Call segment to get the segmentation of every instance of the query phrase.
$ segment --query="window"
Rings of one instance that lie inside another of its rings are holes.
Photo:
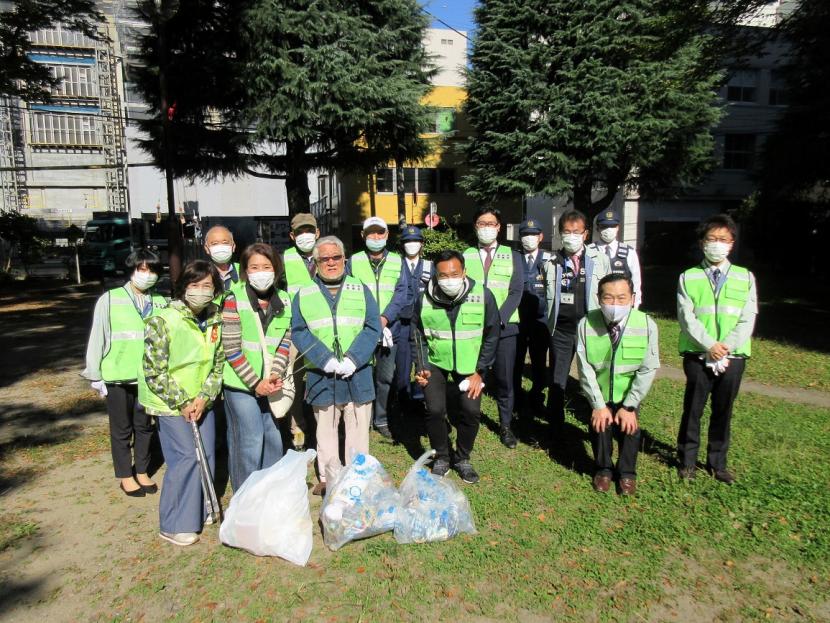
[[[444,45],[452,46],[453,44],[453,39],[441,39],[441,44]]]
[[[733,71],[727,85],[727,100],[730,102],[756,102],[756,95],[758,78],[758,74],[757,70],[748,69],[750,70],[737,70]]]
[[[455,170],[446,168],[437,169],[433,168],[406,168],[403,170],[404,176],[404,189],[405,193],[428,194],[438,193],[447,194],[455,193]],[[385,168],[378,170],[376,177],[376,193],[397,193],[395,168]]]
[[[439,176],[439,188],[438,192],[446,194],[455,193],[455,170],[453,169],[442,168],[438,170]]]
[[[395,192],[394,177],[394,169],[389,168],[378,169],[376,176],[376,192],[381,193],[388,193]]]
[[[752,169],[754,161],[756,139],[756,135],[752,134],[727,134],[724,138],[724,156],[723,169],[742,170]]]
[[[328,175],[319,175],[318,178],[318,198],[323,198],[328,196],[327,184],[328,180]]]
[[[93,116],[87,115],[48,113],[32,113],[31,141],[32,145],[78,147],[100,147],[100,120]]]
[[[435,193],[437,189],[437,184],[438,170],[431,168],[419,168],[417,171],[417,188],[419,193]]]
[[[435,119],[435,133],[447,133],[455,130],[455,108],[441,108],[436,112]]]
[[[89,98],[94,98],[98,97],[97,86],[95,83],[95,77],[94,66],[86,65],[49,65],[50,70],[55,78],[61,81],[52,91],[54,96]]]
[[[770,78],[769,99],[768,101],[769,105],[776,106],[786,105],[789,103],[786,80],[784,76],[780,72],[772,71]]]
[[[404,180],[404,193],[412,193],[416,192],[416,178],[415,173],[416,169],[412,168],[403,168]]]

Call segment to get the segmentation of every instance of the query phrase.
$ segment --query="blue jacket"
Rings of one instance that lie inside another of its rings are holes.
[[[299,296],[295,296],[292,303],[292,340],[299,353],[305,353],[304,357],[310,364],[307,372],[305,401],[312,406],[322,407],[353,402],[359,404],[373,401],[375,397],[372,357],[381,333],[378,306],[369,290],[364,285],[364,293],[366,304],[366,318],[363,328],[345,354],[356,364],[357,370],[350,378],[344,379],[335,375],[322,373],[322,369],[334,353],[319,340],[309,329],[300,309]],[[333,311],[340,293],[334,298],[318,276],[313,279],[323,293]]]
[[[431,261],[420,258],[415,266],[414,271],[410,271],[408,260],[404,257],[401,277],[405,291],[405,303],[401,308],[399,315],[399,320],[407,323],[412,320],[415,306],[421,295],[424,291],[432,275],[433,266]]]
[[[397,341],[399,330],[398,320],[401,309],[406,303],[406,292],[403,277],[404,270],[402,266],[401,274],[396,284],[391,300],[384,309],[377,312],[378,318],[382,315],[387,318],[388,323],[388,327],[392,333],[394,341]],[[351,259],[350,257],[345,266],[346,274],[353,276],[351,268]],[[388,250],[384,250],[384,258],[389,252]],[[374,309],[378,309],[377,302]]]

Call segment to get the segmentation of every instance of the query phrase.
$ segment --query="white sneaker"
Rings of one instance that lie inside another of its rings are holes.
[[[175,545],[182,546],[186,546],[191,545],[199,541],[199,535],[196,533],[170,533],[160,532],[159,536],[163,539]]]
[[[213,515],[209,514],[205,520],[203,525],[207,526],[208,525],[212,525],[216,523],[216,520],[215,520]]]

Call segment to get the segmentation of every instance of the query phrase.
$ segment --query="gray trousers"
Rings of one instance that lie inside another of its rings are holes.
[[[180,416],[157,416],[160,442],[167,467],[162,484],[159,505],[160,531],[168,533],[176,533],[201,532],[207,515],[195,449],[195,443],[190,423]],[[199,423],[200,430],[211,473],[215,475],[215,422],[213,410],[204,415]]]

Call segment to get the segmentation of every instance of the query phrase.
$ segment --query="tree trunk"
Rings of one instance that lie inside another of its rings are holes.
[[[575,181],[573,192],[573,201],[574,209],[580,211],[587,216],[591,208],[592,181],[590,179],[586,180],[578,180]]]
[[[395,160],[397,185],[396,190],[397,194],[398,220],[401,231],[405,227],[407,222],[406,215],[404,183],[404,162],[402,156],[398,156]]]
[[[310,213],[310,192],[308,186],[308,172],[303,164],[306,149],[304,143],[298,142],[287,145],[286,160],[292,164],[286,171],[286,177],[285,181],[289,213],[289,217],[299,213]]]

